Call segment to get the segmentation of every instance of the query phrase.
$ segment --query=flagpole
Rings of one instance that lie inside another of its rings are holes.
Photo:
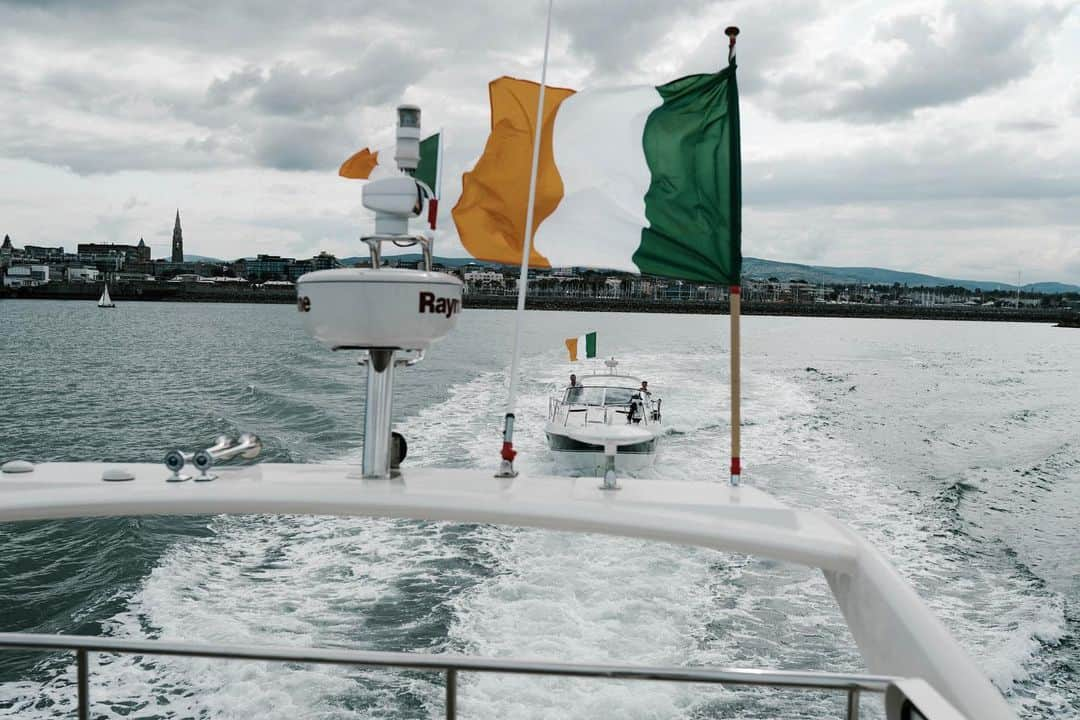
[[[729,301],[730,323],[730,367],[731,399],[730,403],[731,449],[730,482],[731,486],[739,486],[741,481],[741,361],[740,333],[741,297],[741,278],[736,278],[737,282],[730,287]],[[740,30],[733,25],[724,30],[729,39],[728,60],[729,66],[734,57],[736,38]]]
[[[741,475],[741,402],[740,331],[741,285],[732,285],[730,289],[730,345],[731,419],[731,453],[730,484],[737,487],[740,483]]]
[[[542,127],[544,120],[544,105],[553,1],[549,0],[548,7],[540,85],[539,89],[533,147],[523,251],[518,286],[518,298],[515,322],[515,330],[506,414],[504,420],[504,429],[500,468],[497,477],[514,477],[517,473],[513,467],[513,461],[517,453],[513,447],[513,437],[521,339],[527,286],[529,261],[533,236],[533,223]]]
[[[438,141],[438,148],[436,158],[436,165],[435,176],[432,191],[434,196],[429,200],[428,207],[428,220],[429,226],[432,231],[436,230],[439,204],[441,197],[442,165],[443,165],[443,149],[445,142],[445,136],[443,128],[440,128],[436,134]]]

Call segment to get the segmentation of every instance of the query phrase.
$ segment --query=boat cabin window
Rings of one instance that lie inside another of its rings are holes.
[[[632,397],[636,393],[636,389],[613,387],[588,387],[576,386],[567,389],[564,402],[578,404],[616,406],[627,406],[631,403]]]
[[[620,388],[610,387],[606,389],[606,394],[604,402],[605,405],[614,405],[625,406],[630,404],[632,397],[635,393],[635,390],[627,388]]]
[[[567,389],[565,402],[569,403],[595,405],[603,405],[604,388],[575,386]]]

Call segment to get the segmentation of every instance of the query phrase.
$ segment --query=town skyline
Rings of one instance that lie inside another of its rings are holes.
[[[368,255],[350,255],[341,257],[320,249],[307,260],[267,253],[256,253],[233,258],[225,258],[185,253],[180,214],[178,209],[173,232],[171,257],[152,259],[151,249],[141,237],[138,245],[122,243],[78,243],[76,253],[66,253],[64,246],[30,246],[35,252],[16,257],[16,263],[40,261],[79,266],[105,262],[105,271],[112,263],[114,270],[124,269],[122,264],[116,264],[117,257],[134,259],[144,264],[157,264],[150,274],[184,274],[219,266],[231,269],[248,267],[273,268],[283,278],[294,278],[303,271],[328,267],[331,262],[350,266],[364,263]],[[811,284],[841,286],[857,284],[878,285],[899,284],[912,287],[959,287],[969,291],[984,289],[989,291],[1020,288],[1024,292],[1055,294],[1080,292],[1080,285],[1041,279],[1030,279],[1018,285],[1004,280],[980,280],[948,277],[872,266],[841,267],[809,265],[745,256],[742,277],[753,280],[805,281],[811,277]],[[479,260],[467,255],[456,257],[435,255],[437,262],[453,268],[472,265],[505,273],[508,279],[517,278],[518,268]],[[421,255],[406,249],[384,254],[384,261],[415,263]],[[6,233],[0,245],[0,269],[12,262],[13,239]],[[624,276],[628,274],[601,268],[570,267],[551,270],[593,271],[612,276]],[[148,267],[130,266],[137,271]]]

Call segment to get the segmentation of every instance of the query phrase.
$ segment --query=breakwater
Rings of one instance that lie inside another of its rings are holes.
[[[109,285],[110,298],[115,302],[148,301],[250,303],[296,303],[295,288],[287,286],[268,287],[255,287],[244,284],[233,285],[227,284],[188,282],[118,282]],[[99,283],[79,283],[51,282],[44,285],[3,290],[0,297],[31,299],[76,300],[98,300],[104,287]]]
[[[1065,324],[1080,321],[1076,311],[1054,308],[1006,308],[971,306],[921,306],[903,305],[749,302],[743,299],[742,315],[882,318],[1057,323]],[[567,311],[702,314],[729,314],[728,301],[707,302],[653,299],[553,297],[538,296],[526,298],[526,308],[532,310]],[[467,294],[464,300],[464,308],[511,309],[516,307],[516,297],[510,296]]]
[[[971,306],[922,306],[904,305],[750,302],[744,299],[742,309],[743,315],[839,317],[990,321],[1056,323],[1064,327],[1080,327],[1080,314],[1069,309],[1053,308],[1010,308]],[[295,288],[291,287],[260,287],[202,283],[142,282],[121,283],[110,285],[111,298],[116,302],[149,301],[294,304],[296,300]],[[526,301],[527,310],[566,311],[701,314],[728,314],[730,305],[725,301],[672,300],[643,298],[617,298],[532,295]],[[55,282],[36,287],[0,290],[0,298],[11,298],[96,301],[101,292],[101,284]],[[463,307],[467,309],[512,309],[516,307],[516,296],[478,293],[472,292],[464,295]]]

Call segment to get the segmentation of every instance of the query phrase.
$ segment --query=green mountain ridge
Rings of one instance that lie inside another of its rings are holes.
[[[871,267],[845,267],[817,266],[748,257],[743,257],[743,278],[762,280],[773,278],[782,281],[804,280],[813,284],[820,283],[842,285],[864,284],[889,285],[897,283],[911,287],[938,287],[955,286],[973,290],[1017,290],[1017,285],[995,281],[981,281],[947,278],[918,273]],[[1022,285],[1020,289],[1026,292],[1048,294],[1080,292],[1080,286],[1056,282],[1036,282]],[[434,261],[449,267],[459,267],[469,264],[473,264],[517,270],[518,266],[501,265],[496,263],[479,263],[471,258],[449,257],[435,257]],[[383,257],[412,263],[422,258],[419,252]],[[345,266],[367,261],[367,256],[355,256],[340,260]]]
[[[865,284],[890,285],[897,283],[911,287],[938,287],[955,286],[973,290],[1017,290],[1017,285],[1003,282],[969,280],[940,277],[926,274],[871,267],[851,267],[817,266],[749,257],[743,257],[743,278],[759,280],[774,278],[781,281],[804,280],[812,284],[845,285]],[[1048,281],[1023,284],[1020,289],[1025,292],[1045,294],[1080,293],[1080,285]],[[456,268],[471,264],[517,271],[519,266],[514,266],[480,262],[468,257],[436,257],[434,261],[447,267]],[[407,253],[396,255],[385,255],[383,259],[413,262],[421,260],[421,253]],[[354,266],[368,260],[368,256],[350,256],[339,260],[344,266]],[[185,255],[185,260],[191,262],[224,263],[219,259],[195,255]]]

